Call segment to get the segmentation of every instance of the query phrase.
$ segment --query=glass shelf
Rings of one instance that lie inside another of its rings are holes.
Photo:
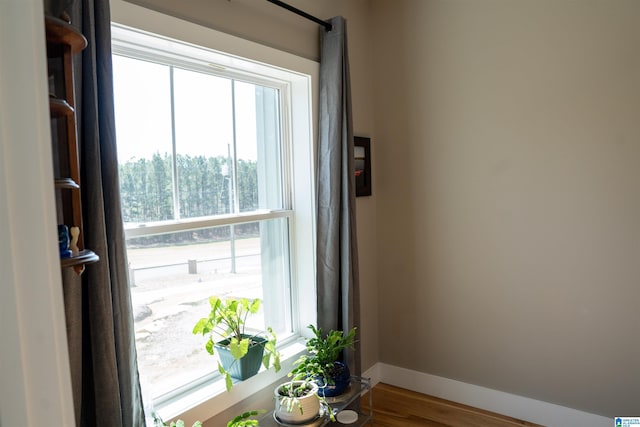
[[[358,420],[352,423],[344,424],[338,421],[332,422],[327,414],[320,420],[315,420],[308,424],[300,424],[296,427],[337,426],[347,425],[353,427],[358,427],[366,425],[371,421],[373,411],[372,396],[370,392],[371,388],[371,382],[369,378],[352,376],[350,384],[347,390],[342,395],[334,397],[327,397],[326,400],[336,417],[342,410],[352,410],[358,412]],[[272,410],[260,420],[259,427],[281,427],[284,425],[277,422],[274,418]],[[359,410],[359,397],[366,392],[369,392],[369,404],[368,411],[365,413]]]

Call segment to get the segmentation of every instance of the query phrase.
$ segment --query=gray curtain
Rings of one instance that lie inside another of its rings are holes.
[[[108,0],[76,0],[71,9],[72,24],[82,32],[88,41],[88,47],[76,57],[76,109],[78,128],[83,210],[84,246],[96,252],[101,259],[98,263],[87,265],[81,278],[75,277],[71,268],[63,272],[65,300],[76,421],[79,426],[130,427],[145,426],[145,421],[137,368],[132,309],[128,283],[124,234],[120,206],[115,130],[111,56],[110,14]]]
[[[355,208],[355,183],[351,102],[346,26],[345,18],[335,17],[329,21],[333,27],[331,31],[322,31],[321,43],[318,156],[317,197],[317,252],[318,326],[326,332],[330,329],[347,331],[359,325],[359,305],[358,260]],[[354,352],[347,352],[344,359],[354,374],[360,374],[359,344]]]

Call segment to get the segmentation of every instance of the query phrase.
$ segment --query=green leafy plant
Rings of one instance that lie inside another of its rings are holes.
[[[318,400],[319,406],[324,413],[328,414],[331,421],[335,421],[335,415],[330,405],[327,401],[325,397],[318,394],[318,387],[316,383],[308,377],[304,379],[293,379],[278,386],[275,397],[278,401],[276,408],[283,408],[288,412],[299,411],[300,414],[304,414],[304,411],[301,399],[311,395]]]
[[[180,419],[176,421],[172,421],[171,423],[167,425],[163,421],[158,414],[154,412],[152,415],[154,422],[154,427],[185,427],[184,421]],[[200,421],[196,421],[192,426],[193,427],[202,427],[202,423]]]
[[[325,399],[317,394],[318,388],[314,381],[306,380],[292,380],[278,386],[275,393],[276,403],[276,415],[278,419],[287,423],[296,424],[309,421],[323,411],[329,414],[332,421],[335,421],[332,411]],[[294,411],[300,415],[293,414]]]
[[[282,406],[284,406],[288,412],[292,412],[295,406],[302,414],[303,410],[301,406],[300,407],[299,399],[306,396],[315,391],[318,387],[313,387],[312,383],[308,381],[290,381],[280,386],[278,390],[279,398]]]
[[[258,410],[252,410],[254,411],[249,411],[239,415],[235,417],[227,423],[227,427],[246,427],[259,426],[259,422],[257,419],[251,418],[265,412],[264,410],[256,411]]]
[[[308,325],[315,337],[307,339],[306,346],[309,354],[303,355],[294,363],[295,367],[289,375],[295,380],[310,378],[316,379],[321,378],[325,384],[332,384],[333,378],[336,374],[336,363],[340,357],[340,353],[345,349],[353,349],[355,344],[356,328],[351,329],[346,335],[341,331],[330,330],[324,338],[321,329]]]
[[[214,355],[216,345],[227,347],[233,357],[234,364],[247,355],[251,346],[264,346],[262,365],[268,370],[272,364],[277,373],[280,369],[280,354],[276,349],[276,334],[269,326],[266,331],[255,334],[245,334],[246,319],[250,315],[257,314],[261,305],[261,299],[250,300],[246,298],[229,298],[223,299],[213,295],[209,298],[210,308],[209,316],[200,319],[193,328],[193,334],[201,334],[208,337],[205,347],[209,354]],[[233,384],[229,370],[231,366],[224,367],[219,361],[218,366],[219,372],[224,376],[227,392],[231,389]]]
[[[288,375],[292,380],[282,385],[277,390],[281,408],[285,407],[288,413],[297,409],[302,410],[300,403],[300,398],[305,396],[314,390],[322,408],[332,421],[335,421],[333,412],[324,395],[318,392],[318,387],[320,382],[323,388],[332,383],[337,369],[343,369],[336,364],[342,351],[348,348],[353,349],[355,344],[356,328],[351,329],[346,335],[341,331],[332,330],[324,337],[322,330],[309,324],[308,328],[313,332],[313,337],[306,340],[307,354],[303,355],[294,363],[295,367]]]

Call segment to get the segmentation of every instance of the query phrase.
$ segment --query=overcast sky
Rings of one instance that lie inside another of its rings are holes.
[[[151,158],[154,152],[171,153],[172,137],[170,99],[170,67],[114,55],[113,60],[117,139],[119,163],[135,158]],[[233,155],[232,83],[230,79],[175,68],[174,72],[176,141],[178,154],[194,156],[227,156],[228,145]],[[236,111],[236,137],[238,158],[248,160],[256,160],[256,116],[254,85],[242,82],[235,82]]]

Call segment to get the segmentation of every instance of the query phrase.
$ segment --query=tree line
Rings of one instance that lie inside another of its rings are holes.
[[[123,222],[143,223],[168,220],[178,217],[174,214],[173,176],[172,156],[167,153],[162,155],[156,152],[151,158],[132,159],[119,165],[120,190]],[[223,156],[211,157],[182,155],[178,154],[176,158],[177,180],[177,194],[181,219],[224,214],[233,212],[233,194],[228,171],[233,171],[233,162],[229,163],[229,159]],[[241,212],[258,209],[258,190],[257,161],[239,159],[235,165],[237,169],[237,188],[235,192]],[[201,230],[198,237],[228,236],[228,231],[222,230],[214,231]],[[257,230],[257,224],[253,227],[239,227],[249,233],[251,229]],[[143,238],[154,241],[158,239]]]

